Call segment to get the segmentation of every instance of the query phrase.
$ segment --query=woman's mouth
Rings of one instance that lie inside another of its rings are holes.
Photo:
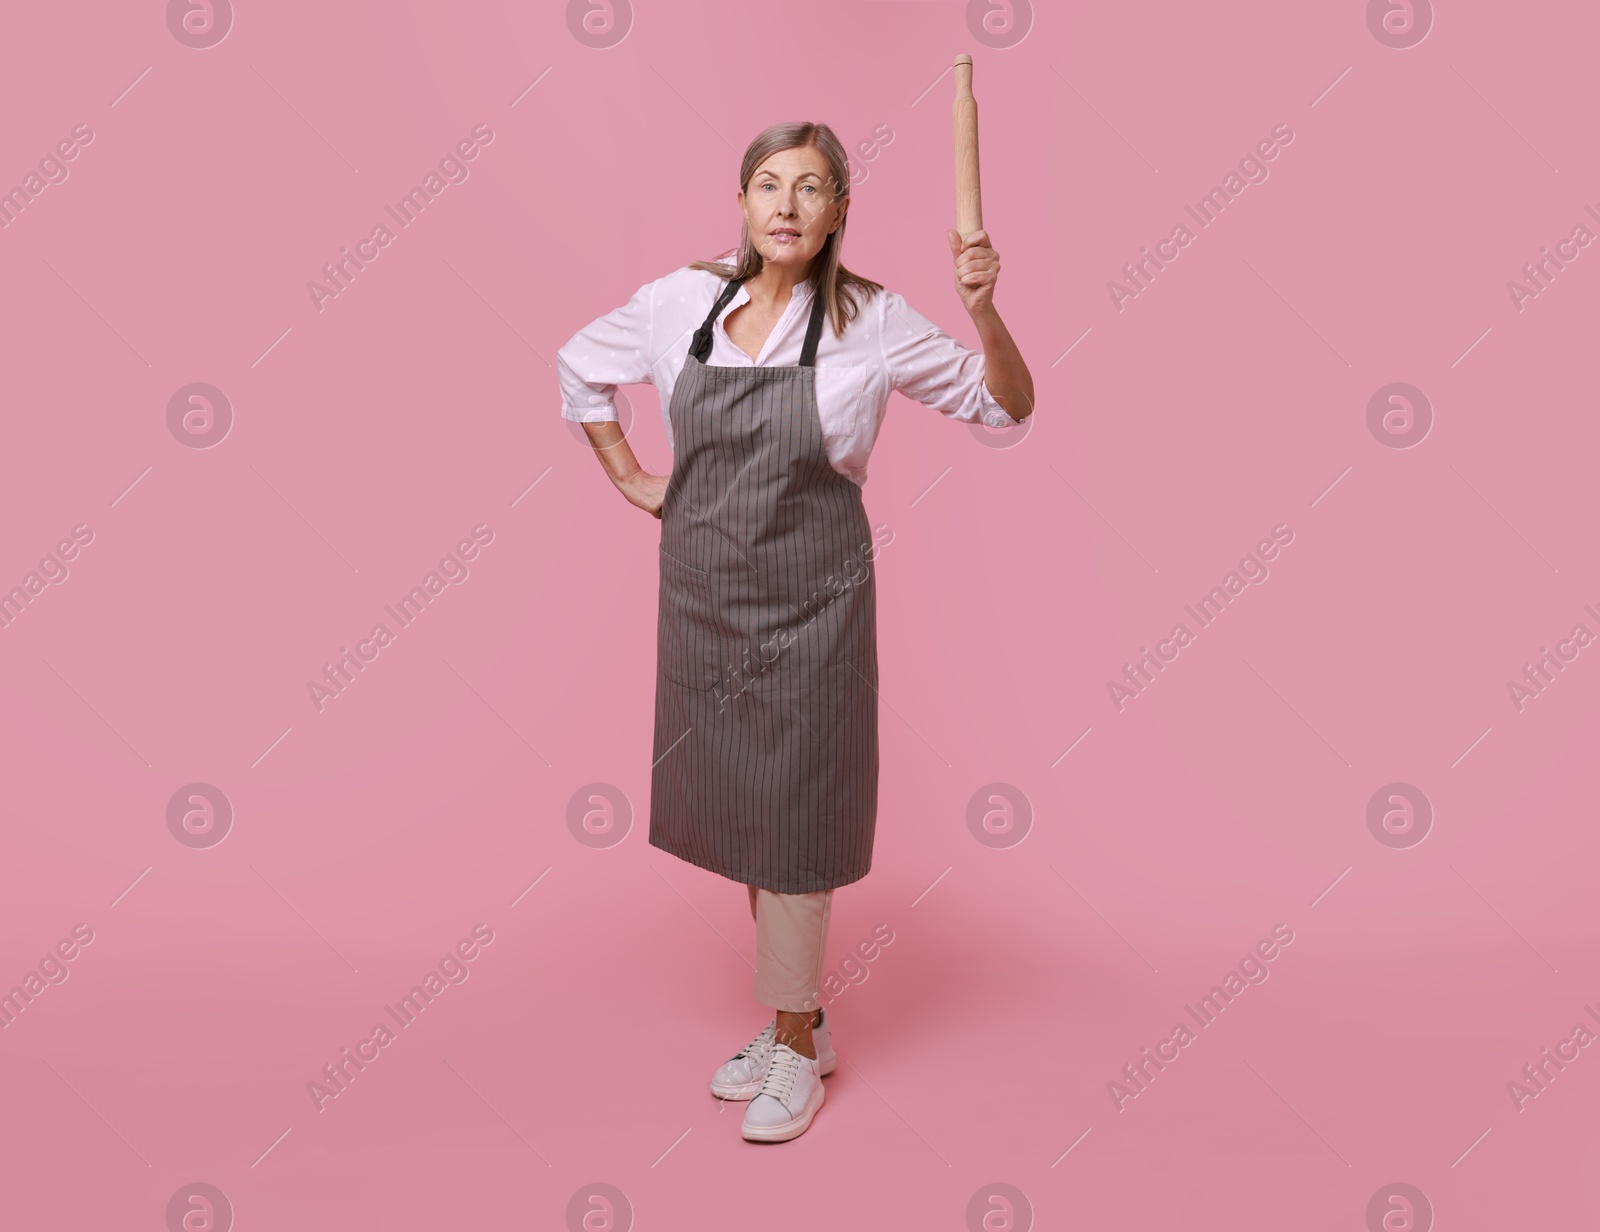
[[[799,233],[792,229],[781,229],[770,233],[773,240],[781,245],[786,245],[794,243],[798,241],[800,237]]]

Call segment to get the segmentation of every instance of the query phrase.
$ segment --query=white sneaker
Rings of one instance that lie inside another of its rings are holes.
[[[781,1142],[794,1138],[806,1130],[825,1097],[818,1060],[804,1057],[787,1046],[779,1044],[772,1049],[761,1088],[748,1105],[742,1128],[743,1138],[753,1141]]]
[[[775,1018],[740,1052],[723,1064],[715,1073],[709,1085],[712,1093],[719,1098],[727,1100],[750,1100],[760,1090],[774,1045]],[[811,1030],[821,1076],[833,1073],[837,1064],[836,1054],[831,1044],[831,1027],[824,1010],[819,1010],[820,1020]]]

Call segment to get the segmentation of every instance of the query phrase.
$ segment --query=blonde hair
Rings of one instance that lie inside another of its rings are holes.
[[[740,189],[746,192],[753,175],[767,158],[779,151],[807,146],[817,149],[828,163],[830,184],[836,198],[848,199],[850,188],[847,154],[833,131],[825,124],[794,122],[770,126],[749,144],[741,162]],[[835,337],[841,337],[846,325],[882,286],[844,268],[840,258],[848,215],[828,237],[809,267],[815,293],[821,296]],[[753,277],[764,268],[764,259],[751,243],[747,221],[741,223],[741,237],[736,259],[732,264],[720,261],[695,261],[687,268],[710,271],[725,279]]]

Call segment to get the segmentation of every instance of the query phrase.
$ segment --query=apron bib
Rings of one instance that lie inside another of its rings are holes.
[[[817,411],[814,360],[824,318],[822,297],[815,293],[799,365],[782,367],[708,366],[714,322],[743,280],[731,280],[696,333],[669,403],[675,458],[662,506],[656,692],[649,843],[691,863],[743,883],[790,895],[834,888],[862,878],[870,869],[878,788],[877,665],[872,538],[859,486],[829,464]]]

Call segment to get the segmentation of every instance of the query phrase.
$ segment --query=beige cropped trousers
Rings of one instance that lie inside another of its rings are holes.
[[[831,906],[832,889],[800,894],[784,894],[748,885],[751,910],[756,923],[757,951],[755,994],[757,1001],[774,1009],[789,1012],[804,1012],[819,1009],[820,981]]]

